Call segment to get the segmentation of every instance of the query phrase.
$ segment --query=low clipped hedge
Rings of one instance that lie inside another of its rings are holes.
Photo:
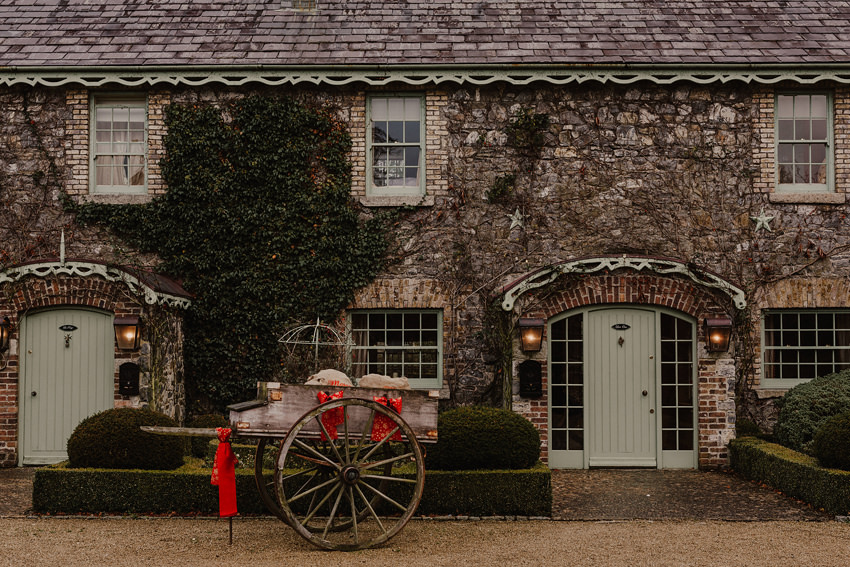
[[[39,513],[62,514],[88,513],[175,514],[218,515],[218,488],[210,485],[210,471],[206,469],[163,471],[86,469],[72,469],[61,466],[39,468],[36,472],[33,491],[33,509]],[[427,471],[424,493],[416,515],[517,516],[550,516],[552,503],[551,472],[545,465],[539,464],[532,469],[508,471]],[[267,514],[256,489],[253,472],[245,469],[236,469],[237,501],[240,515]]]
[[[817,508],[836,515],[847,515],[850,511],[850,472],[821,467],[815,458],[767,441],[753,437],[743,437],[732,441],[729,445],[731,464],[735,471],[751,480],[761,481],[788,495],[804,501]]]

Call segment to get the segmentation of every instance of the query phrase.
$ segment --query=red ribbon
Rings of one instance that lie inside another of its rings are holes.
[[[235,469],[237,459],[232,450],[230,441],[231,429],[227,428],[216,428],[219,444],[215,456],[211,479],[211,484],[219,488],[219,509],[220,517],[231,517],[237,515]]]
[[[390,432],[398,426],[391,418],[382,414],[376,414],[373,421],[371,436],[371,441],[380,441],[387,437]],[[373,397],[374,401],[391,409],[400,415],[402,408],[402,398],[391,399],[384,396]],[[400,428],[390,438],[391,441],[402,441]]]
[[[338,437],[337,427],[344,423],[344,407],[336,408],[324,411],[321,415],[321,421],[328,434],[331,439],[336,440]],[[318,392],[317,397],[321,405],[330,401],[342,399],[343,395],[342,390],[333,394],[329,395],[322,391]],[[320,437],[322,441],[327,439],[324,432],[322,432]]]

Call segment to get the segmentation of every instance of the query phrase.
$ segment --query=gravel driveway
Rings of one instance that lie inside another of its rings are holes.
[[[385,547],[350,553],[318,551],[279,521],[268,519],[237,519],[234,523],[234,544],[227,547],[228,528],[226,520],[184,519],[5,519],[0,519],[0,566],[165,566],[316,567],[381,566],[560,566],[669,566],[701,565],[710,566],[845,566],[850,564],[850,524],[835,522],[795,522],[639,521],[617,522],[499,521],[448,521],[414,520]]]

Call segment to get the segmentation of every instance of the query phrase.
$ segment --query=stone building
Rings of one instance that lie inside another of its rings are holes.
[[[352,341],[352,373],[405,374],[416,388],[439,389],[446,405],[483,403],[508,405],[538,426],[550,467],[639,466],[665,468],[723,467],[738,418],[748,418],[770,429],[773,401],[795,384],[850,366],[850,229],[846,220],[850,173],[850,41],[850,2],[689,1],[675,2],[366,1],[146,2],[117,1],[100,8],[81,2],[1,2],[0,123],[4,230],[1,315],[8,316],[11,337],[0,373],[0,463],[27,463],[34,410],[36,365],[24,356],[40,338],[26,335],[42,316],[62,315],[44,328],[64,327],[66,313],[96,313],[106,322],[161,306],[168,339],[106,356],[113,385],[105,404],[148,403],[155,395],[122,395],[119,364],[129,360],[149,369],[148,350],[179,344],[181,311],[189,297],[177,284],[146,271],[156,260],[134,252],[110,235],[77,225],[60,200],[143,203],[168,190],[160,176],[165,105],[210,103],[247,94],[282,95],[333,108],[352,136],[352,199],[365,217],[397,207],[396,262],[357,295],[344,317]],[[160,387],[180,418],[180,349],[171,348]],[[75,395],[93,399],[97,386],[81,385]],[[35,209],[9,208],[11,195]]]

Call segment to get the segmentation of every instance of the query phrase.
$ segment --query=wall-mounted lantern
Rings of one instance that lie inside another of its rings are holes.
[[[544,320],[539,318],[519,318],[518,325],[520,330],[521,346],[522,351],[527,352],[540,352],[544,326]]]
[[[10,321],[8,317],[4,317],[2,321],[0,321],[0,352],[6,351],[9,348],[11,332],[11,325]]]
[[[708,352],[724,352],[728,350],[733,325],[731,319],[725,318],[706,318],[704,326],[707,348]]]
[[[113,322],[117,346],[121,350],[135,350],[139,348],[140,338],[140,321],[139,317],[116,317]]]

